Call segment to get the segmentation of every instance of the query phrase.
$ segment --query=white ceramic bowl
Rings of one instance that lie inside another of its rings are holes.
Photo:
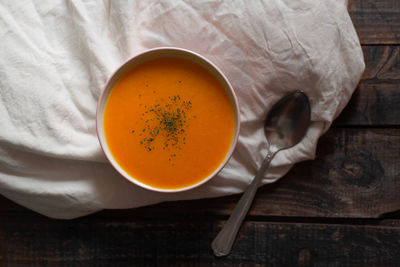
[[[231,85],[223,73],[211,62],[202,56],[189,50],[172,47],[162,47],[148,50],[135,56],[124,63],[118,68],[108,80],[98,101],[96,119],[97,133],[100,144],[107,158],[113,167],[124,177],[129,181],[144,188],[154,191],[170,193],[188,190],[196,187],[208,181],[213,177],[226,165],[232,154],[236,145],[239,133],[240,124],[239,115],[239,108],[237,98],[233,90]],[[153,187],[143,183],[128,174],[125,170],[121,168],[117,161],[113,157],[107,144],[104,132],[104,111],[107,100],[116,82],[130,70],[141,63],[160,57],[175,57],[187,59],[205,68],[217,78],[224,87],[230,98],[234,111],[234,119],[235,123],[234,136],[231,143],[230,148],[224,159],[214,172],[197,183],[186,187],[175,189],[166,189]]]

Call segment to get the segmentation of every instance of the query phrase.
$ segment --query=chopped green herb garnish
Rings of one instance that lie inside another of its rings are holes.
[[[165,150],[176,151],[176,149],[181,149],[182,145],[186,144],[186,135],[185,130],[190,125],[186,122],[192,118],[196,118],[196,115],[190,116],[192,105],[191,101],[182,100],[179,95],[174,95],[169,97],[166,103],[162,97],[159,101],[163,102],[148,107],[144,105],[145,110],[141,115],[140,120],[144,121],[145,125],[141,132],[140,137],[143,132],[143,138],[140,142],[148,152],[156,149],[153,145],[158,138],[164,139],[162,145],[162,149]],[[176,153],[171,153],[168,160],[171,161],[171,158],[176,157]],[[136,131],[132,130],[132,134]]]

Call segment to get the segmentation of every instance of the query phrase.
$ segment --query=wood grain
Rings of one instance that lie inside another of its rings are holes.
[[[400,125],[400,80],[395,82],[387,81],[365,80],[361,82],[347,105],[338,117],[333,123],[333,127],[371,126],[378,126],[395,127]]]
[[[301,164],[279,183],[272,188],[270,192],[265,191],[256,201],[255,209],[258,214],[270,214],[286,216],[350,217],[377,218],[383,214],[400,209],[400,198],[398,193],[400,189],[399,175],[400,171],[400,129],[333,129],[320,140],[318,145],[317,156],[314,161]]]
[[[214,265],[218,266],[255,264],[271,266],[295,266],[299,265],[328,266],[336,266],[395,265],[400,262],[400,226],[392,226],[326,225],[327,224],[295,223],[245,222],[236,241],[232,253],[228,257],[219,259],[214,257],[208,245],[224,223],[217,220],[182,220],[175,218],[174,223],[167,221],[116,221],[112,219],[91,220],[87,218],[70,221],[58,221],[46,219],[39,219],[26,224],[26,217],[8,217],[0,223],[1,266],[126,266],[184,266]]]
[[[353,22],[362,44],[400,44],[400,2],[396,0],[349,0],[348,9]]]
[[[381,46],[362,46],[366,69],[362,77],[363,80],[375,80],[376,82],[381,81],[391,82],[400,80],[400,46],[389,46],[385,45]],[[400,18],[400,12],[399,15]]]
[[[400,46],[363,46],[363,51],[366,67],[363,77],[359,85],[356,89],[351,99],[346,107],[334,122],[332,127],[359,126],[387,126],[391,127],[400,125],[400,89]]]

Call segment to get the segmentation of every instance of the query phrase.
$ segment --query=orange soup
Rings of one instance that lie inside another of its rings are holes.
[[[104,128],[106,141],[110,151],[117,163],[132,177],[149,186],[161,189],[177,189],[186,187],[196,184],[211,175],[220,165],[228,153],[234,134],[234,109],[228,94],[219,81],[207,70],[199,65],[188,60],[176,57],[162,57],[147,61],[135,67],[122,77],[115,85],[108,98],[104,113]]]

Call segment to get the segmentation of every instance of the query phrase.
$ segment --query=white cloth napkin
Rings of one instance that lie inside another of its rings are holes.
[[[267,144],[262,131],[263,118],[272,104],[288,92],[299,88],[307,93],[312,103],[312,125],[305,139],[295,147],[277,154],[265,175],[264,183],[272,183],[281,177],[297,162],[314,158],[318,138],[328,129],[332,121],[346,105],[358,82],[364,69],[362,50],[347,11],[347,0],[326,0],[204,1],[179,1],[175,0],[155,1],[87,1],[81,0],[59,1],[0,1],[0,193],[11,200],[47,216],[55,218],[75,218],[107,208],[132,208],[165,201],[216,197],[242,192],[251,181],[266,153]],[[119,65],[139,52],[159,46],[177,46],[198,52],[219,66],[231,82],[240,102],[241,130],[238,145],[231,160],[218,176],[199,188],[181,193],[169,194],[148,191],[128,182],[117,173],[105,159],[96,136],[95,123],[96,104],[106,80]]]

